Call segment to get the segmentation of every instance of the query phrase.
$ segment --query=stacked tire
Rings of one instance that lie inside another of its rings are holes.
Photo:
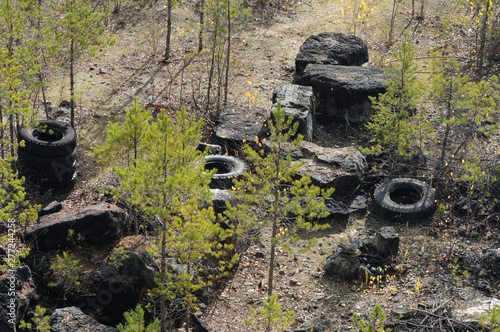
[[[27,183],[37,187],[41,194],[62,194],[72,190],[76,182],[77,175],[76,170],[76,147],[77,139],[76,134],[73,128],[66,124],[58,121],[40,121],[36,126],[22,127],[18,134],[19,141],[24,141],[23,145],[20,144],[18,150],[18,158],[19,168],[21,175],[25,176]]]

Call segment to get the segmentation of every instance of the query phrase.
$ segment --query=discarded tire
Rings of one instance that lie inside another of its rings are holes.
[[[373,194],[373,201],[375,212],[384,219],[399,219],[405,221],[420,221],[430,217],[434,214],[436,207],[435,190],[423,182],[414,179],[406,178],[395,178],[387,181],[377,186]]]
[[[41,194],[60,194],[65,193],[71,190],[76,182],[76,134],[73,128],[60,122],[54,121],[40,121],[38,125],[34,127],[25,127],[20,130],[18,134],[19,141],[24,141],[23,147],[20,145],[18,149],[18,164],[21,175],[25,176],[27,184],[36,187]]]
[[[36,169],[44,171],[55,171],[71,167],[73,166],[76,160],[76,149],[64,156],[60,157],[45,157],[34,155],[28,152],[22,148],[18,148],[18,158],[20,163],[24,165],[33,165]]]
[[[55,166],[52,170],[40,170],[33,168],[25,168],[23,173],[28,181],[34,183],[59,183],[68,181],[73,178],[76,171],[76,161],[72,166],[68,167],[60,167]]]
[[[51,183],[45,183],[41,184],[38,188],[39,193],[43,195],[58,195],[67,193],[71,191],[74,187],[77,181],[77,173],[74,173],[73,177],[69,180],[63,182]]]
[[[76,146],[76,134],[73,128],[63,123],[56,121],[40,121],[37,126],[33,127],[31,126],[21,128],[18,135],[19,141],[24,140],[24,151],[36,156],[47,157],[63,157],[73,152]]]
[[[243,160],[239,159],[235,157],[223,155],[207,155],[205,158],[205,169],[210,170],[217,169],[216,173],[213,175],[212,180],[210,184],[210,188],[215,189],[227,189],[232,187],[232,183],[233,179],[240,177],[244,173],[246,169],[246,165]]]

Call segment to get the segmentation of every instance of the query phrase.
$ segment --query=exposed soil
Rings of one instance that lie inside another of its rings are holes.
[[[420,304],[442,304],[449,300],[448,307],[468,307],[476,300],[487,296],[499,298],[499,280],[491,277],[484,266],[461,266],[464,257],[477,257],[485,248],[499,248],[498,228],[489,225],[478,237],[469,231],[470,224],[446,225],[437,217],[417,225],[405,225],[382,220],[373,214],[370,205],[367,212],[331,220],[332,229],[313,235],[319,239],[311,250],[299,252],[311,235],[306,235],[296,244],[297,252],[293,258],[278,252],[275,291],[284,310],[294,310],[296,317],[294,326],[304,326],[320,322],[334,332],[352,329],[352,313],[357,312],[369,314],[376,303],[382,304],[388,314],[396,307],[416,308]],[[103,141],[107,120],[119,120],[135,95],[144,104],[172,109],[182,104],[196,111],[197,97],[192,95],[207,69],[196,62],[193,71],[186,71],[181,79],[179,71],[185,61],[181,55],[195,47],[196,36],[182,26],[197,21],[195,3],[182,3],[174,12],[174,55],[169,65],[160,65],[166,9],[162,1],[157,6],[157,38],[159,42],[156,55],[152,57],[151,10],[140,8],[139,4],[124,2],[121,12],[110,20],[111,28],[116,34],[116,44],[98,52],[97,58],[81,62],[77,76],[78,104],[79,161],[80,181],[77,189],[66,197],[63,203],[67,208],[103,199],[95,190],[104,185],[116,184],[110,176],[102,176],[91,151],[93,146]],[[279,82],[292,80],[295,57],[301,44],[311,35],[326,31],[347,32],[345,23],[335,23],[340,17],[340,0],[320,0],[290,4],[287,11],[275,13],[271,21],[258,16],[245,23],[245,30],[238,33],[233,57],[238,60],[233,68],[229,102],[269,107],[273,88]],[[249,306],[260,307],[267,295],[267,278],[269,242],[262,240],[242,254],[241,264],[219,294],[210,300],[202,318],[213,331],[248,331],[244,321],[249,316]],[[324,275],[323,268],[326,258],[336,250],[338,244],[360,237],[372,236],[378,228],[392,225],[401,236],[400,254],[394,265],[394,274],[381,281],[354,282],[334,280]],[[452,8],[448,1],[431,1],[422,20],[412,20],[407,29],[419,46],[418,54],[425,57],[429,51],[447,47],[437,33],[441,14]],[[392,1],[385,0],[380,2],[372,27],[360,33],[370,47],[370,65],[384,64],[390,53],[383,42]],[[328,147],[356,144],[360,139],[355,133],[361,129],[333,123],[318,124],[315,142]],[[55,104],[61,99],[68,99],[66,79],[58,78],[51,82],[50,100]],[[410,20],[409,9],[401,11],[396,31],[400,31]],[[419,64],[425,72],[429,62],[423,58]],[[470,277],[461,276],[457,269],[469,270]],[[213,119],[205,114],[209,128]],[[459,257],[458,263],[453,263],[453,257]],[[390,322],[398,317],[388,315]],[[247,91],[256,98],[247,98]],[[459,227],[465,230],[458,235]]]

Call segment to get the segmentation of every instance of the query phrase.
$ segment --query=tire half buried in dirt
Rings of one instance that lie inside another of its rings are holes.
[[[435,189],[420,181],[409,178],[395,178],[387,181],[377,186],[373,194],[373,202],[376,213],[383,218],[388,219],[399,219],[405,221],[420,221],[430,217],[434,214],[436,207]]]
[[[205,158],[205,170],[211,170],[216,169],[217,171],[213,176],[210,184],[210,188],[215,189],[226,189],[231,188],[233,179],[240,177],[244,173],[246,169],[246,165],[244,161],[235,157],[223,155],[207,155]]]

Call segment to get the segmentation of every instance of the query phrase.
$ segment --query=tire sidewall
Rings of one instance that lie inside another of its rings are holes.
[[[18,153],[18,159],[21,166],[28,168],[34,168],[38,170],[45,171],[57,171],[66,168],[72,167],[76,160],[77,154],[75,149],[70,153],[64,156],[58,157],[45,157],[34,155],[28,152],[23,148],[19,146]]]
[[[55,121],[40,121],[37,126],[24,127],[20,129],[18,137],[19,141],[24,140],[24,151],[32,154],[32,155],[44,157],[63,157],[74,151],[76,144],[76,134],[73,128],[61,122]],[[61,139],[53,141],[48,141],[40,139],[34,135],[34,131],[38,128],[43,128],[49,130],[57,131],[62,135]]]
[[[211,189],[226,189],[232,186],[233,179],[239,178],[246,170],[246,165],[244,161],[238,158],[232,156],[218,155],[206,155],[205,158],[205,165],[208,165],[218,163],[225,164],[229,171],[224,173],[217,173],[213,175],[210,185]]]
[[[406,221],[420,221],[433,215],[436,207],[435,194],[435,190],[426,184],[418,180],[407,178],[399,178],[388,180],[376,187],[373,194],[373,201],[376,212],[382,217],[388,219],[400,219]],[[392,192],[402,188],[410,188],[419,192],[420,198],[418,201],[411,204],[402,204],[394,202],[390,197]]]

